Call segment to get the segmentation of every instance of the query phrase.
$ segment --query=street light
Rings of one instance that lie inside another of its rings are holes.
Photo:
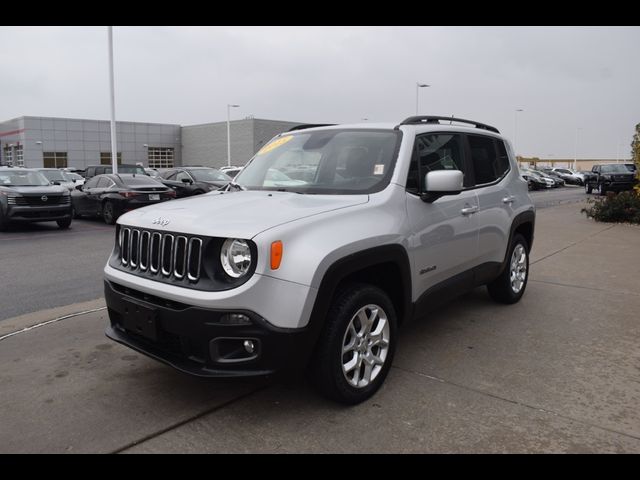
[[[525,111],[522,109],[515,109],[514,116],[514,152],[517,158],[517,127],[518,113]]]
[[[428,84],[422,84],[418,82],[416,82],[416,115],[418,115],[419,105],[419,89],[422,88],[430,87],[430,85]]]
[[[111,144],[112,170],[113,174],[118,174],[117,163],[117,149],[116,132],[115,109],[114,77],[113,56],[113,27],[109,25],[108,30],[109,73],[110,75],[110,93],[111,115],[110,125],[111,135]]]
[[[574,161],[573,166],[573,170],[577,170],[577,156],[579,140],[579,133],[582,129],[581,127],[577,127],[576,130],[575,144]]]
[[[228,166],[231,166],[230,141],[230,109],[239,107],[239,105],[235,104],[228,104],[227,107],[227,140]]]

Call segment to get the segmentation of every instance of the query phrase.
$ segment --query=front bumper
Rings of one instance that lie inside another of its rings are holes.
[[[105,334],[113,340],[186,373],[203,377],[238,377],[270,375],[276,373],[293,374],[302,370],[306,365],[314,340],[311,329],[283,329],[274,327],[252,311],[236,309],[213,309],[189,305],[161,298],[109,281],[105,279],[105,295],[110,322]],[[247,325],[222,325],[220,319],[227,313],[241,313],[250,318],[251,323]],[[250,353],[243,349],[244,340],[253,341],[254,351]]]
[[[68,219],[71,215],[71,204],[65,204],[63,205],[37,206],[22,206],[10,205],[7,214],[7,219],[11,221],[29,222],[52,221]]]
[[[616,191],[623,191],[632,190],[634,186],[635,182],[623,182],[609,181],[605,181],[604,184],[607,190]]]

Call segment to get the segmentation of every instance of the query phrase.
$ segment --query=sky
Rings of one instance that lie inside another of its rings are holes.
[[[397,122],[416,113],[416,82],[431,85],[419,90],[419,114],[463,117],[495,126],[514,143],[518,154],[543,158],[580,158],[628,158],[634,126],[640,122],[640,27],[190,27],[114,27],[114,49],[116,112],[117,120],[188,125],[226,120],[227,104],[240,104],[232,110],[232,119],[249,117],[317,123]],[[109,95],[107,26],[88,27],[0,27],[0,121],[25,115],[96,119],[110,118]]]

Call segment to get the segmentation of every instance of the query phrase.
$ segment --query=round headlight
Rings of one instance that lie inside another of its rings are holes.
[[[221,264],[226,274],[233,278],[240,278],[248,272],[252,261],[250,248],[248,244],[245,240],[235,239],[226,239],[223,244],[221,249],[220,258]]]

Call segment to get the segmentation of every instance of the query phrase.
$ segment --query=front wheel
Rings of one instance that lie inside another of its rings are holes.
[[[327,315],[325,327],[318,341],[318,345],[312,361],[312,371],[316,386],[322,394],[338,402],[348,404],[357,404],[371,397],[380,387],[386,378],[392,362],[396,341],[396,314],[392,303],[387,294],[379,288],[364,284],[352,284],[343,290],[334,300]]]
[[[0,231],[5,231],[7,230],[9,225],[9,221],[5,218],[1,210],[0,211]]]
[[[524,293],[528,281],[529,263],[529,256],[528,243],[522,235],[516,234],[513,238],[511,243],[507,260],[507,264],[504,270],[497,279],[487,285],[488,291],[492,299],[500,303],[511,304],[518,302]]]
[[[592,192],[592,187],[590,183],[585,182],[585,191],[587,194],[591,194]]]
[[[56,222],[59,228],[62,229],[68,229],[70,226],[72,222],[72,217],[70,216],[69,218],[61,220],[57,220]]]
[[[599,195],[604,196],[606,195],[606,188],[604,185],[604,183],[600,183],[598,187],[598,191]]]

